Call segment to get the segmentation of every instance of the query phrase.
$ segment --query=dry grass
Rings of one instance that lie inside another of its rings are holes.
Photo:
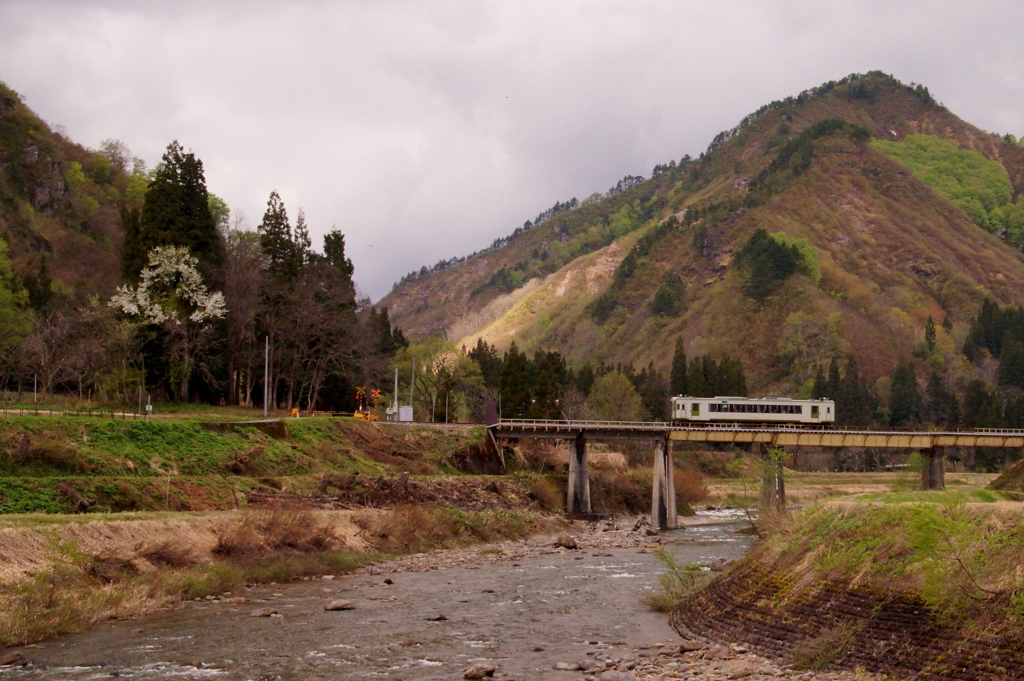
[[[558,522],[527,512],[499,510],[495,511],[465,512],[456,509],[407,505],[396,507],[392,512],[384,514],[367,511],[355,514],[353,520],[362,530],[362,535],[373,548],[388,554],[417,553],[435,549],[463,546],[474,543],[522,538],[536,532],[552,530]]]
[[[532,499],[536,501],[541,508],[546,511],[559,511],[565,508],[565,497],[561,490],[553,483],[549,479],[542,477],[538,477],[531,483],[529,494]]]

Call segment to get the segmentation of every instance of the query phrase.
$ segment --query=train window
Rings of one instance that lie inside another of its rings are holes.
[[[803,412],[802,405],[796,405],[795,408],[795,412],[793,413],[802,414]]]
[[[700,403],[691,403],[691,416],[700,416]]]

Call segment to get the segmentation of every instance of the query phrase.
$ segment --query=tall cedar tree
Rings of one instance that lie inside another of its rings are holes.
[[[277,192],[272,190],[269,198],[266,211],[257,230],[260,235],[260,245],[268,264],[268,271],[279,282],[289,282],[295,279],[302,264],[302,255],[292,238],[292,232],[286,209]]]
[[[124,212],[126,233],[122,253],[122,271],[126,280],[136,282],[148,260],[149,251],[158,246],[173,246],[186,247],[199,262],[199,270],[206,282],[213,287],[220,287],[225,253],[223,240],[210,209],[202,162],[191,152],[185,153],[176,139],[168,147],[146,193],[141,215]]]
[[[865,385],[860,375],[855,357],[850,357],[838,391],[834,397],[836,404],[836,421],[841,424],[865,426],[871,423],[874,407],[874,398]]]
[[[467,353],[468,357],[476,362],[481,371],[485,386],[489,389],[497,390],[500,386],[503,364],[502,359],[494,346],[479,338],[475,347]]]
[[[889,413],[889,426],[910,426],[920,422],[921,401],[913,365],[902,359],[892,372],[890,386]]]
[[[933,319],[930,315],[927,319],[925,328],[924,339],[926,350],[930,353],[934,352],[936,341],[936,327]]]
[[[513,341],[504,356],[500,384],[500,401],[501,417],[506,418],[525,418],[529,415],[531,392],[529,369],[529,361],[525,354],[519,351],[517,344]]]
[[[682,338],[677,338],[673,355],[670,376],[670,391],[673,396],[681,396],[688,395],[687,368],[687,360]]]

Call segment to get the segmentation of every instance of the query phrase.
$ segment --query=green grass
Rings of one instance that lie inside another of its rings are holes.
[[[1002,493],[983,489],[955,490],[948,490],[918,491],[900,491],[884,493],[869,493],[858,495],[852,498],[858,501],[887,504],[920,503],[949,504],[961,500],[965,503],[993,503],[1007,499]]]

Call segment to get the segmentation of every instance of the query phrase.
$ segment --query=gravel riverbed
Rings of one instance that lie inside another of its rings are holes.
[[[798,672],[749,652],[740,640],[717,645],[683,641],[669,625],[667,615],[652,612],[640,602],[644,592],[655,587],[663,567],[654,554],[662,545],[684,563],[720,564],[741,558],[755,542],[735,513],[711,510],[685,520],[685,528],[651,537],[632,519],[574,524],[564,547],[552,536],[408,556],[364,568],[354,574],[285,584],[253,587],[130,622],[119,622],[6,653],[24,653],[28,665],[0,667],[0,679],[144,679],[187,678],[282,680],[304,679],[425,681],[473,678],[552,681],[678,679],[776,679],[781,678],[854,680],[874,677],[846,672]]]

